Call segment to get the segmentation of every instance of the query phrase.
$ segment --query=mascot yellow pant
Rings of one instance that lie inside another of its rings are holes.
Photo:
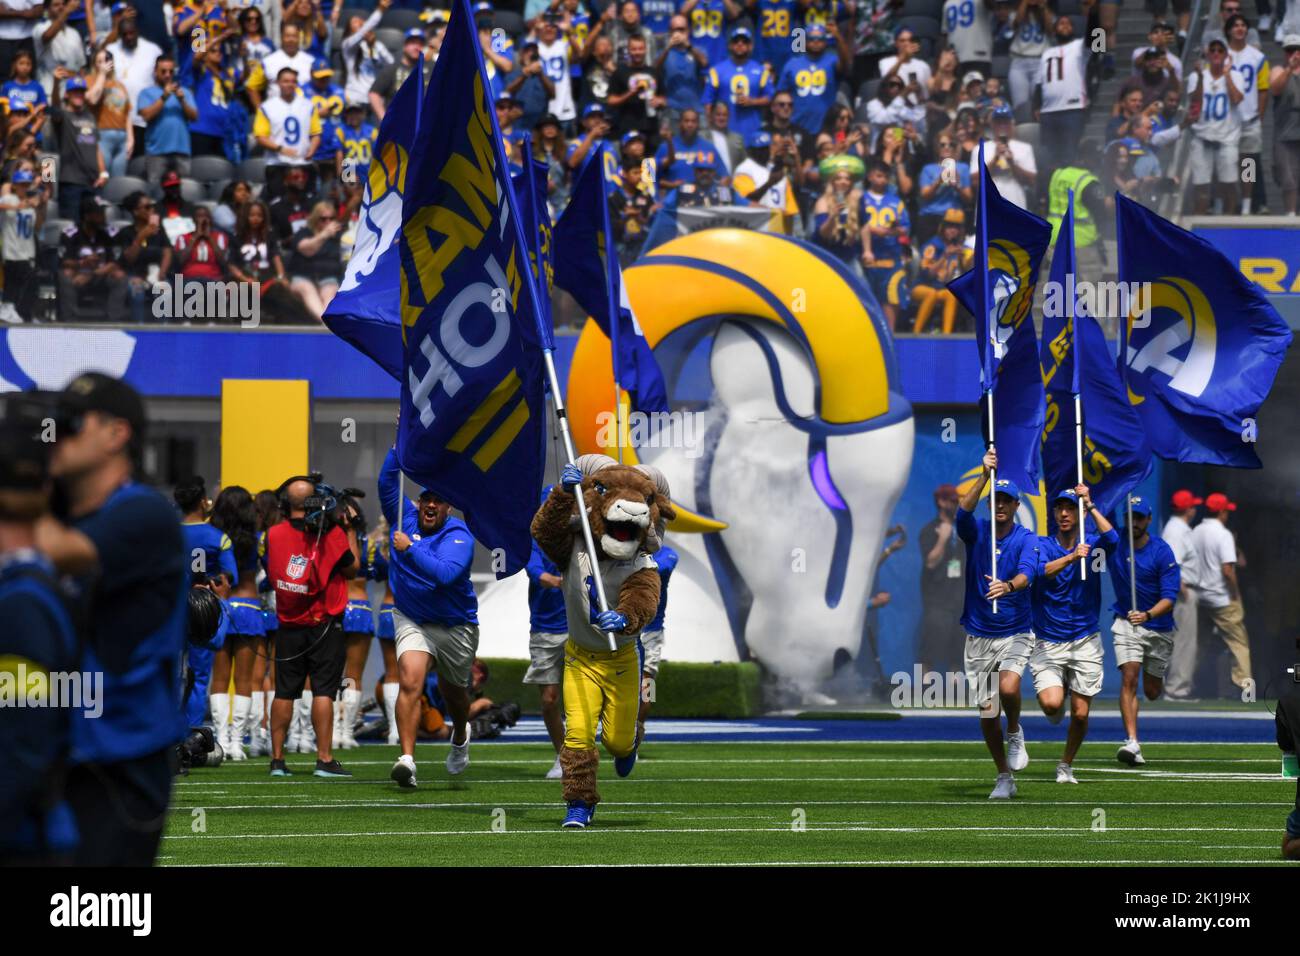
[[[566,645],[563,690],[566,725],[565,743],[560,755],[564,776],[564,797],[566,801],[576,799],[592,804],[599,802],[596,775],[599,760],[595,739],[598,721],[605,748],[615,757],[626,757],[634,748],[640,696],[642,666],[639,639],[615,651],[595,652],[569,641]]]

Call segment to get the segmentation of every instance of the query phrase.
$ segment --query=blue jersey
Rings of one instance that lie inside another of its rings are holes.
[[[591,148],[600,151],[604,168],[607,190],[607,194],[612,194],[617,191],[621,182],[621,170],[618,147],[607,140],[599,139],[594,141]],[[578,147],[577,142],[569,142],[567,149],[566,160],[571,159]]]
[[[673,181],[694,182],[694,169],[702,166],[712,168],[718,178],[726,177],[728,173],[719,153],[711,142],[697,136],[693,142],[688,144],[681,136],[673,136],[674,158],[672,165],[667,166],[668,147],[666,143],[662,143],[655,154],[655,162],[661,177]]]
[[[0,858],[12,860],[52,851],[65,853],[76,845],[76,828],[69,807],[62,801],[51,808],[46,786],[50,772],[66,759],[70,746],[70,714],[65,707],[0,706],[0,802]],[[67,610],[55,589],[55,569],[35,551],[15,551],[0,557],[0,619],[6,623],[0,630],[0,672],[11,678],[21,694],[25,688],[17,681],[20,665],[28,673],[68,673],[78,668],[76,636]]]
[[[130,481],[113,492],[103,506],[72,523],[93,542],[99,557],[99,575],[79,584],[93,609],[84,637],[80,671],[103,674],[103,713],[94,717],[82,711],[73,711],[73,763],[110,763],[147,756],[179,742],[185,729],[177,686],[186,639],[190,559],[175,510],[160,494]]]
[[[669,108],[675,110],[694,109],[698,111],[701,85],[700,67],[695,58],[680,49],[670,49],[665,56],[662,67],[662,88],[660,92],[665,96]]]
[[[377,138],[377,130],[371,123],[362,123],[356,128],[345,124],[340,127],[339,131],[343,146],[345,165],[352,166],[359,182],[366,178],[373,153],[373,148]]]
[[[1089,569],[1086,580],[1081,577],[1079,560],[1071,561],[1052,579],[1045,574],[1045,565],[1072,552],[1073,548],[1063,548],[1055,536],[1038,537],[1039,567],[1033,590],[1033,618],[1037,638],[1058,643],[1078,640],[1098,632],[1101,607],[1101,574],[1093,569],[1091,552],[1088,559]],[[1088,534],[1085,539],[1090,546],[1103,550],[1107,556],[1107,567],[1113,567],[1113,556],[1118,543],[1118,536],[1113,528],[1102,535]]]
[[[1017,524],[997,544],[997,572],[992,572],[992,523],[987,519],[976,519],[973,514],[959,507],[954,522],[957,534],[967,547],[964,607],[960,622],[970,636],[990,638],[1004,637],[1031,631],[1031,605],[1029,589],[1025,588],[998,599],[998,613],[993,614],[991,602],[986,596],[990,582],[986,576],[1009,582],[1023,572],[1032,583],[1038,566],[1037,537],[1025,527]]]
[[[1177,600],[1181,583],[1180,568],[1171,548],[1162,538],[1151,535],[1145,546],[1139,548],[1133,553],[1136,572],[1138,610],[1148,611],[1162,599]],[[1127,534],[1120,538],[1113,563],[1109,565],[1116,598],[1110,609],[1118,616],[1126,618],[1130,609],[1129,552]],[[1151,619],[1142,626],[1155,631],[1170,631],[1174,629],[1174,619],[1171,612]]]
[[[397,610],[417,624],[434,623],[445,625],[477,624],[477,600],[470,578],[474,541],[462,519],[448,516],[441,528],[429,535],[421,534],[417,505],[401,495],[401,478],[395,449],[391,449],[385,459],[379,478],[379,494],[384,515],[393,531],[403,531],[411,540],[411,546],[404,552],[390,546],[389,580]]]
[[[232,584],[238,583],[238,574],[232,544],[227,535],[207,522],[181,524],[181,528],[191,574],[196,578],[201,575],[212,575],[223,573],[229,576]]]
[[[313,106],[323,121],[330,117],[341,117],[345,102],[345,96],[343,88],[331,82],[322,87],[318,87],[314,81],[308,85],[300,87],[302,94],[310,99]]]
[[[649,623],[644,626],[643,631],[659,631],[664,629],[664,620],[668,595],[669,579],[679,560],[679,554],[672,548],[665,544],[653,556],[659,572],[661,588],[659,601],[655,615]]]
[[[191,132],[221,138],[225,136],[228,128],[233,86],[230,78],[217,75],[210,70],[204,70],[193,90],[198,117],[190,126]]]
[[[201,37],[205,40],[222,32],[226,24],[225,10],[217,7],[203,15],[201,3],[187,2],[173,13],[172,33],[183,41],[176,44],[176,81],[184,86],[193,87],[195,67],[194,52],[196,48],[202,49],[204,45],[194,42]],[[200,15],[184,32],[179,29],[181,21],[194,17],[195,13]]]
[[[679,4],[676,0],[638,0],[638,5],[641,15],[641,21],[653,34],[666,35],[669,31],[669,23]]]
[[[581,8],[570,15],[571,26],[568,34],[571,42],[570,55],[570,77],[579,81],[583,76],[583,66],[580,60],[579,55],[589,35],[591,27],[591,16]],[[578,87],[575,83],[574,87],[575,93]]]
[[[312,158],[315,162],[332,161],[336,155],[344,151],[344,145],[341,134],[341,124],[335,119],[326,117],[322,114],[320,140],[317,149]]]
[[[792,32],[799,14],[798,5],[794,0],[758,0],[755,10],[757,18],[757,34],[755,52],[756,59],[769,64],[774,72],[778,74],[792,54]]]
[[[868,191],[864,191],[860,202],[859,219],[864,226],[910,229],[910,220],[905,205],[896,194],[887,193],[879,197]],[[875,263],[868,268],[898,268],[903,262],[903,246],[897,234],[892,233],[884,236],[873,235],[871,241]]]
[[[787,61],[775,89],[790,92],[793,97],[792,121],[806,132],[815,135],[820,131],[827,112],[835,102],[838,82],[838,57],[828,49],[815,59],[808,55],[796,56]]]
[[[722,0],[700,0],[688,15],[691,43],[706,54],[708,65],[713,66],[728,58],[728,47],[726,19],[726,7]]]
[[[762,130],[764,107],[737,105],[737,97],[770,98],[773,91],[772,73],[762,64],[751,59],[739,64],[729,58],[710,68],[707,75],[701,102],[706,106],[718,101],[727,102],[730,108],[730,129],[743,137]]]

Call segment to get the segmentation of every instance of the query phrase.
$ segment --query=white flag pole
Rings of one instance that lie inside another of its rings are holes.
[[[1134,544],[1134,535],[1132,505],[1131,495],[1126,495],[1127,523],[1127,530],[1129,545],[1128,561],[1129,565],[1130,597],[1130,610],[1137,610]]]
[[[990,486],[989,490],[990,512],[990,519],[991,575],[994,580],[998,580],[997,561],[996,499],[997,471],[995,466],[990,471]],[[989,440],[989,449],[995,451],[993,397],[991,391],[987,392]],[[998,602],[995,597],[992,602],[992,613],[998,613]]]
[[[1083,460],[1082,456],[1083,434],[1080,394],[1076,392],[1074,396],[1074,405],[1076,441],[1077,484],[1083,484]],[[1085,542],[1085,511],[1082,499],[1078,500],[1078,542]],[[1087,558],[1080,558],[1080,571],[1082,580],[1087,580]],[[1074,359],[1078,362],[1078,354],[1076,349]]]

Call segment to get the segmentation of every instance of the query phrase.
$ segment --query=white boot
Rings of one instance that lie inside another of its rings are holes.
[[[210,698],[210,708],[214,734],[223,751],[229,752],[230,726],[230,695],[226,693],[211,693]]]
[[[237,695],[234,698],[234,713],[231,732],[231,746],[226,752],[228,760],[241,761],[248,759],[242,744],[243,738],[248,721],[252,702],[250,697]]]
[[[284,753],[297,753],[302,734],[302,717],[300,701],[294,701],[291,713],[291,718],[284,746]]]
[[[343,728],[345,716],[345,708],[344,701],[340,698],[336,698],[333,702],[333,712],[334,718],[332,736],[333,743],[335,747],[341,747],[343,738]]]
[[[295,706],[302,710],[301,734],[299,744],[298,752],[304,754],[317,752],[317,741],[312,716],[313,693],[306,689]]]
[[[265,732],[262,726],[266,697],[263,691],[255,691],[251,693],[248,720],[246,724],[249,736],[249,757],[265,756],[270,752],[265,743]]]
[[[356,749],[358,745],[354,734],[356,721],[361,702],[361,693],[358,689],[349,688],[343,690],[343,715],[342,730],[339,740],[339,745],[344,749]]]
[[[383,693],[386,713],[388,718],[388,744],[396,746],[400,744],[396,716],[396,710],[399,693],[399,684],[395,682],[383,683]]]

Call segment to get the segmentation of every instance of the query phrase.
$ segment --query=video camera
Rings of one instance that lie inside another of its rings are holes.
[[[198,767],[215,767],[222,764],[224,753],[211,728],[205,727],[191,728],[189,733],[177,746],[176,752],[178,771],[179,775],[188,775],[191,768]]]
[[[355,510],[360,518],[360,509],[356,499],[365,498],[365,490],[349,487],[339,490],[324,481],[322,472],[311,472],[306,475],[292,477],[283,482],[280,489],[282,508],[287,515],[288,510],[286,490],[291,483],[300,480],[313,484],[313,493],[303,501],[304,516],[303,521],[308,531],[321,532],[335,526],[345,529],[354,528],[361,534],[364,530],[364,521],[351,522],[348,517],[348,510]]]

